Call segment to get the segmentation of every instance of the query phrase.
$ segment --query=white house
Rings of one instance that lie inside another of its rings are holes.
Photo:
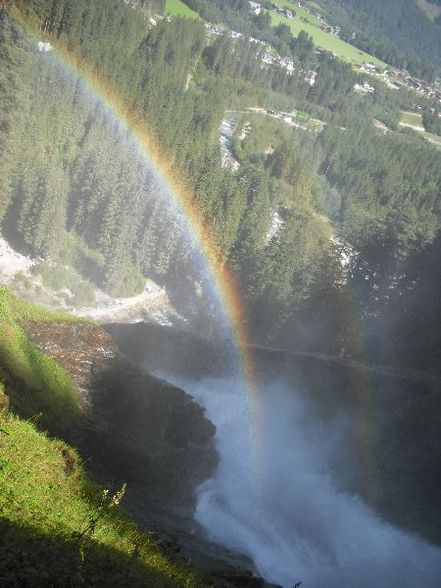
[[[38,47],[39,52],[51,52],[53,49],[53,47],[50,42],[47,42],[39,41],[37,45]]]
[[[250,11],[252,13],[256,15],[259,15],[262,11],[262,6],[258,3],[251,1],[249,1]]]
[[[294,62],[290,59],[286,57],[285,57],[281,59],[280,58],[279,65],[284,68],[290,73],[294,72],[295,71],[295,67]]]
[[[313,70],[309,70],[305,78],[305,81],[309,83],[310,85],[311,86],[315,85],[317,76],[317,72]]]
[[[353,88],[356,93],[362,94],[366,94],[375,92],[375,88],[367,82],[365,82],[361,84],[356,83]]]

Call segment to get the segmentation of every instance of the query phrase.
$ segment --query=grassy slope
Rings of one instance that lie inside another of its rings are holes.
[[[295,3],[294,4],[289,0],[277,0],[277,2],[273,2],[281,7],[284,7],[290,10],[294,13],[295,11],[295,18],[303,18],[309,23],[313,25],[318,26],[318,20],[315,16],[304,9],[300,7]]]
[[[4,288],[0,288],[0,380],[4,381],[14,409],[24,416],[29,417],[41,414],[41,424],[55,431],[66,430],[80,413],[80,399],[67,373],[52,359],[44,355],[27,337],[20,324],[24,322],[33,320],[41,322],[60,321],[77,321],[79,320],[66,314],[51,311],[28,302],[17,299]]]
[[[385,65],[382,61],[360,50],[354,46],[324,31],[319,28],[318,19],[296,6],[291,6],[297,14],[293,19],[289,19],[273,11],[269,12],[273,26],[277,26],[281,23],[288,25],[292,33],[296,38],[302,29],[310,35],[317,46],[332,52],[338,57],[345,61],[355,64],[372,63],[383,66]],[[281,1],[279,4],[288,6],[288,3]],[[300,19],[305,17],[306,22]]]
[[[417,127],[423,127],[422,115],[420,113],[404,112],[404,110],[401,114],[401,118],[400,122],[406,124],[411,125]]]
[[[61,441],[47,438],[30,423],[10,415],[8,421],[0,420],[0,577],[4,586],[94,586],[98,587],[129,586],[133,587],[198,586],[201,582],[195,574],[179,562],[171,562],[158,549],[149,535],[140,532],[135,524],[126,517],[109,494],[88,481],[75,451]]]
[[[201,586],[200,578],[180,562],[171,562],[154,544],[149,535],[141,533],[103,491],[88,480],[76,452],[64,442],[49,438],[31,423],[11,414],[7,418],[0,412],[0,585],[13,588],[17,586],[94,586],[98,587],[127,586]],[[38,423],[54,432],[62,432],[74,423],[81,410],[79,397],[68,375],[54,360],[44,355],[27,338],[19,323],[32,320],[43,322],[80,321],[63,313],[58,313],[15,298],[6,289],[0,288],[0,406],[5,388],[10,399],[13,411],[27,417],[42,413]]]
[[[182,17],[194,19],[200,19],[200,16],[183,2],[180,0],[166,0],[165,5],[165,11],[164,11],[166,15]]]

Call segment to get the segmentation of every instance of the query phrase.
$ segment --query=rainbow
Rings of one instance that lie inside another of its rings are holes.
[[[118,123],[121,129],[133,142],[137,151],[153,168],[159,180],[163,183],[178,209],[184,216],[190,236],[200,251],[215,296],[229,327],[239,364],[244,388],[248,396],[252,420],[252,436],[255,442],[259,418],[258,387],[256,381],[254,363],[250,347],[243,304],[235,278],[228,267],[211,235],[203,217],[194,200],[194,196],[182,180],[178,177],[165,153],[161,149],[144,121],[113,87],[100,76],[92,65],[66,47],[59,39],[48,33],[44,33],[45,39],[50,41],[54,49],[52,53],[60,65],[69,73],[82,81],[86,89]],[[16,7],[6,6],[7,15],[25,30],[36,42],[40,40],[38,22],[33,22]]]

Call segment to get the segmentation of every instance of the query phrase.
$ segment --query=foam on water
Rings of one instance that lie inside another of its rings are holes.
[[[257,572],[267,580],[291,588],[297,581],[309,588],[345,588],[438,587],[441,582],[441,550],[384,522],[358,497],[341,490],[329,467],[333,454],[339,451],[344,441],[342,422],[329,427],[318,423],[302,397],[285,384],[278,383],[266,388],[262,400],[263,415],[261,451],[256,472],[248,411],[237,379],[209,379],[197,381],[174,381],[206,408],[208,418],[216,425],[216,444],[220,457],[220,463],[213,477],[199,487],[196,517],[211,540],[250,556],[255,564]]]

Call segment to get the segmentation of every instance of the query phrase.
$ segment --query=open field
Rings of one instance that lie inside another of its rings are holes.
[[[310,24],[314,25],[319,26],[319,22],[316,16],[310,13],[306,10],[300,7],[296,4],[294,4],[289,0],[277,0],[277,4],[281,7],[284,7],[292,11],[296,14],[295,18],[303,19]]]
[[[200,16],[183,2],[180,0],[166,0],[165,5],[165,14],[171,16],[176,16],[185,18],[196,19],[200,19]]]
[[[307,113],[299,110],[295,110],[292,114],[294,120],[300,124],[304,125],[307,129],[313,132],[320,132],[324,127],[325,123],[318,119],[312,117]]]
[[[299,33],[303,30],[310,35],[317,46],[330,51],[342,60],[355,64],[372,63],[381,66],[385,66],[384,62],[362,51],[350,44],[320,29],[318,19],[312,15],[295,6],[296,15],[292,20],[273,11],[269,11],[273,27],[282,23],[288,25],[293,36],[297,37]],[[280,4],[288,6],[290,3],[281,1]]]
[[[418,130],[422,132],[425,131],[423,124],[422,117],[421,113],[415,113],[402,111],[401,116],[400,125],[413,128],[413,129]]]
[[[402,111],[401,114],[400,126],[402,127],[409,128],[417,132],[421,135],[430,143],[438,147],[441,147],[441,137],[433,134],[426,131],[424,126],[421,114],[412,112]]]

